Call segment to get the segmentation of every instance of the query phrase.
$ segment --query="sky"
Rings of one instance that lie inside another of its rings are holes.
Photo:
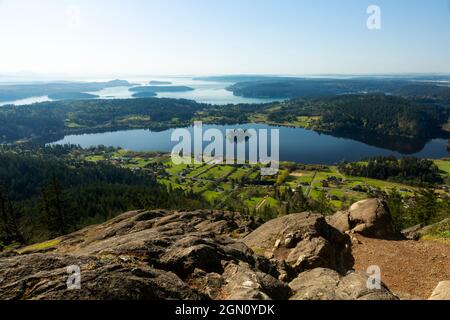
[[[290,75],[337,74],[450,73],[450,0],[215,0],[0,0],[0,74],[32,72],[42,74],[93,75],[188,75],[229,74],[279,74]],[[367,22],[369,15],[366,10],[371,4],[380,7],[381,29],[368,29]]]

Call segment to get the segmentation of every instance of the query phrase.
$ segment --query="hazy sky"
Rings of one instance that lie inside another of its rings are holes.
[[[236,73],[293,74],[341,74],[450,72],[450,0],[192,0],[0,0],[0,73],[31,71],[41,73],[102,74],[226,74]],[[369,30],[366,25],[368,5],[377,4],[381,9],[381,30]]]

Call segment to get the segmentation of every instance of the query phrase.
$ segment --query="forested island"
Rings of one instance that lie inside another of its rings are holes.
[[[161,81],[153,80],[149,82],[149,85],[159,86],[162,85],[171,85],[172,83],[173,82],[165,81]]]
[[[192,79],[195,80],[203,81],[220,82],[226,82],[230,83],[247,82],[251,82],[265,80],[275,80],[290,79],[284,77],[269,75],[225,75],[221,76],[212,76],[196,77]]]
[[[129,91],[134,92],[151,92],[155,93],[162,92],[184,92],[193,91],[194,89],[187,86],[165,86],[156,85],[152,86],[148,86],[134,87],[129,89]]]
[[[38,96],[63,96],[68,93],[95,92],[106,88],[122,86],[129,87],[134,85],[124,80],[113,80],[106,82],[63,82],[41,83],[24,84],[4,85],[0,85],[0,101],[11,101],[33,97]]]
[[[98,95],[91,94],[87,93],[77,92],[62,92],[60,93],[56,93],[48,95],[49,98],[53,100],[78,100],[91,99],[95,99],[99,97]]]
[[[424,81],[411,81],[410,79],[396,78],[387,79],[369,78],[337,79],[284,78],[269,78],[249,81],[240,81],[228,87],[228,90],[232,91],[234,95],[252,98],[306,98],[348,94],[377,93],[381,93],[405,97],[412,97],[430,101],[439,101],[450,102],[450,87],[431,82]]]

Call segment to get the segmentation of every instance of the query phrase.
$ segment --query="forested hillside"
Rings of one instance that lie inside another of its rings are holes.
[[[138,172],[104,163],[95,163],[77,160],[71,156],[76,147],[59,147],[27,149],[14,148],[1,148],[0,157],[0,245],[6,245],[19,240],[32,241],[41,240],[76,230],[84,226],[104,221],[123,211],[144,208],[195,208],[202,207],[200,198],[190,194],[158,184],[155,176],[152,171],[142,170]],[[19,236],[12,230],[22,230]]]
[[[299,78],[280,78],[244,79],[228,87],[228,90],[232,91],[234,95],[252,98],[308,98],[347,94],[376,93],[380,93],[396,95],[406,97],[416,97],[427,98],[440,101],[448,101],[450,94],[450,87],[431,82],[417,81],[412,81],[408,79],[384,78],[386,79],[368,78],[340,79],[321,79]]]
[[[310,99],[298,99],[280,103],[246,105],[248,104],[217,106],[198,103],[190,100],[149,98],[117,100],[91,100],[47,102],[25,106],[7,106],[0,108],[0,143],[8,143],[22,140],[31,141],[40,139],[47,142],[58,139],[67,134],[135,128],[147,128],[158,130],[182,126],[191,126],[196,119],[206,123],[231,124],[251,122],[261,122],[304,127],[323,132],[344,132],[348,135],[361,133],[376,134],[413,138],[428,138],[446,134],[440,131],[442,124],[447,123],[450,113],[450,108],[439,104],[427,103],[420,103],[415,100],[379,94],[371,95],[347,95]]]
[[[100,130],[105,129],[109,130],[138,127],[145,128],[162,129],[180,125],[191,125],[190,121],[194,116],[196,111],[203,109],[205,106],[189,100],[164,99],[149,98],[147,99],[104,100],[59,101],[43,103],[25,106],[7,106],[0,108],[0,142],[11,142],[23,139],[29,140],[49,136],[61,136],[68,132],[86,132],[90,130]]]
[[[351,176],[355,176],[371,178],[382,180],[386,180],[398,182],[406,184],[424,187],[442,183],[444,182],[440,171],[438,167],[433,161],[425,159],[420,159],[413,157],[406,157],[399,159],[392,157],[383,157],[379,157],[369,158],[364,161],[353,163],[341,163],[338,168],[341,173]]]
[[[268,114],[268,119],[275,122],[287,123],[291,121],[296,121],[297,117],[303,116],[310,117],[318,117],[314,128],[326,131],[365,131],[387,135],[406,137],[431,137],[436,135],[440,128],[440,124],[448,120],[448,110],[432,105],[421,105],[413,101],[402,98],[383,95],[349,95],[303,101],[299,100],[288,102]]]

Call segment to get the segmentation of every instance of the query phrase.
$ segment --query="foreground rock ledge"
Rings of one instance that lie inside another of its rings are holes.
[[[396,299],[384,286],[380,295],[365,292],[361,287],[356,295],[351,293],[355,285],[361,286],[366,278],[360,276],[350,281],[347,272],[348,237],[327,224],[323,216],[309,213],[290,215],[269,222],[261,226],[254,219],[237,213],[218,211],[200,210],[192,212],[171,212],[163,210],[129,212],[98,226],[93,226],[59,239],[53,247],[34,252],[28,250],[21,254],[9,252],[0,256],[0,299],[130,299],[134,300],[177,299],[302,299],[327,297],[331,299],[350,299],[371,298]],[[67,267],[77,265],[81,270],[81,290],[67,290]],[[304,271],[329,273],[330,282],[308,284],[309,274]],[[301,286],[314,287],[313,291],[304,291]]]
[[[450,281],[443,281],[441,282],[440,282],[433,292],[429,299],[430,300],[450,300]]]

